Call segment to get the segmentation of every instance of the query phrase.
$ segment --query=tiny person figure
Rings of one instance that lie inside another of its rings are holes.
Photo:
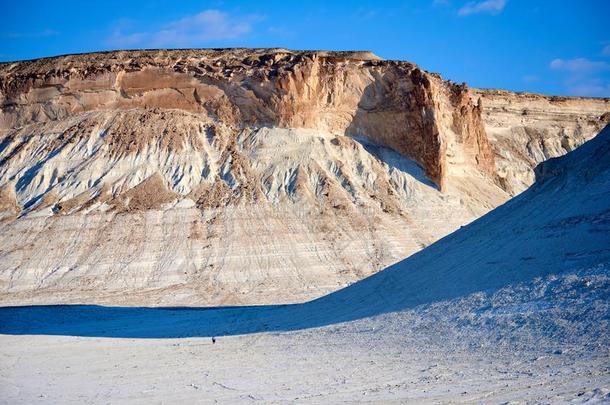
[[[212,337],[212,343],[215,344],[216,342],[216,341],[215,337]]]

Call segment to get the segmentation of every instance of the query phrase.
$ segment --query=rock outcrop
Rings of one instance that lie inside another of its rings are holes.
[[[517,93],[499,90],[470,89],[473,102],[482,102],[482,117],[487,135],[494,151],[497,174],[503,188],[512,195],[520,193],[533,183],[535,178],[533,169],[542,162],[548,159],[561,156],[573,150],[596,135],[610,120],[610,99],[574,97],[547,96],[529,93]]]
[[[514,138],[500,126],[513,125],[513,109],[493,106],[521,96],[510,93],[500,96],[448,82],[407,62],[384,61],[367,52],[299,52],[280,49],[122,51],[69,56],[0,64],[0,303],[76,302],[209,305],[291,302],[309,299],[355,281],[412,254],[500,204],[527,184],[537,162],[568,149],[555,130],[553,115],[569,114],[568,123],[596,121],[572,137],[577,145],[604,119],[602,100],[581,120],[577,107],[551,104],[549,121],[544,120],[546,104],[527,116],[548,135],[546,143],[563,146],[529,160],[521,155],[532,138]]]
[[[443,81],[439,76],[427,73],[410,63],[380,60],[362,52],[295,52],[281,49],[249,50],[220,50],[132,51],[66,56],[0,65],[1,110],[0,125],[5,130],[35,123],[63,119],[85,112],[100,110],[126,110],[135,108],[184,110],[234,127],[255,126],[271,126],[314,129],[335,134],[365,136],[418,162],[433,181],[442,187],[447,175],[446,150],[450,142],[453,148],[465,149],[468,162],[489,172],[493,169],[493,156],[480,123],[480,111],[470,100],[466,87]]]

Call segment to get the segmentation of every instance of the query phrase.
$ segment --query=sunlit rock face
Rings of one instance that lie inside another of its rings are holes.
[[[371,274],[428,245],[505,201],[532,182],[535,163],[563,153],[592,136],[594,129],[607,119],[608,101],[570,99],[563,104],[537,95],[543,101],[529,102],[529,115],[521,115],[520,94],[476,91],[446,81],[407,62],[384,61],[367,52],[296,52],[283,49],[223,50],[126,51],[68,56],[0,64],[0,302],[90,302],[136,304],[234,304],[302,301],[329,292]],[[565,117],[565,124],[557,124],[556,116]],[[532,136],[534,127],[543,137]]]
[[[561,156],[573,150],[599,133],[602,128],[610,121],[610,100],[599,98],[547,96],[536,94],[507,92],[509,91],[471,89],[471,96],[474,102],[481,100],[484,126],[494,153],[497,175],[503,188],[512,195],[520,193],[534,182],[533,167],[548,159]]]
[[[417,161],[437,184],[442,184],[447,174],[446,149],[450,145],[466,153],[467,161],[489,172],[493,169],[493,156],[480,122],[480,110],[471,103],[466,87],[443,81],[436,75],[428,74],[411,63],[382,60],[367,52],[294,52],[281,49],[264,50],[131,51],[69,56],[14,63],[3,64],[0,73],[2,80],[2,114],[0,122],[5,129],[52,120],[60,120],[86,112],[99,110],[160,109],[174,109],[194,113],[204,120],[218,121],[230,126],[275,126],[289,128],[306,128],[340,135],[361,135]]]

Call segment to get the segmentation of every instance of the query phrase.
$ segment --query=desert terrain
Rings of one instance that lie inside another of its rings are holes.
[[[451,82],[410,62],[383,60],[369,52],[294,51],[279,49],[115,51],[0,64],[0,403],[300,402],[445,403],[599,403],[610,401],[610,150],[610,99],[559,97],[469,87]]]

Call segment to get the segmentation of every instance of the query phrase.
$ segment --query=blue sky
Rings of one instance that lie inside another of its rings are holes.
[[[563,95],[610,96],[610,0],[558,0],[554,1],[498,0],[443,0],[320,2],[274,1],[183,1],[179,0],[115,1],[26,1],[2,0],[3,23],[0,27],[0,62],[71,53],[116,49],[195,47],[284,47],[294,49],[369,50],[384,58],[413,61],[426,70],[441,73],[445,78],[477,87],[489,87]]]

